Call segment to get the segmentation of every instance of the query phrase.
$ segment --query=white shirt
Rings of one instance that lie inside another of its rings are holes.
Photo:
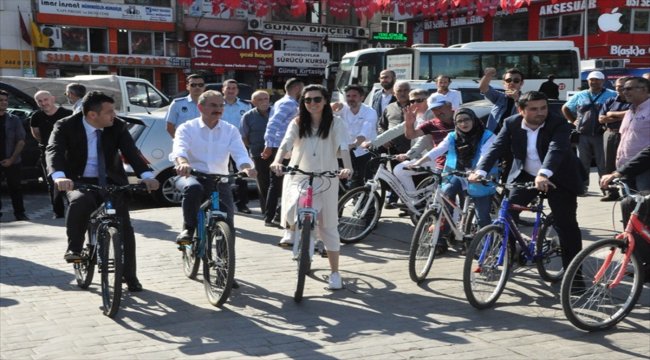
[[[377,115],[375,110],[367,105],[363,104],[362,103],[357,114],[353,113],[348,105],[344,103],[342,109],[334,114],[341,117],[347,128],[349,136],[349,144],[355,143],[357,137],[362,136],[368,141],[374,140],[377,136]]]
[[[179,126],[174,137],[172,151],[169,156],[169,160],[173,162],[179,157],[185,157],[189,162],[191,167],[202,172],[212,174],[228,174],[229,159],[231,155],[239,169],[244,163],[253,167],[253,162],[250,158],[241,138],[239,131],[236,127],[222,120],[211,130],[199,117],[188,121]]]
[[[526,131],[527,135],[527,145],[526,160],[524,164],[524,171],[530,175],[535,176],[541,173],[549,177],[553,176],[553,171],[546,169],[542,169],[542,162],[539,156],[537,148],[537,141],[540,129],[544,127],[545,123],[542,123],[537,129],[533,130],[527,127],[525,121],[522,119],[521,128]]]
[[[458,109],[462,103],[462,99],[460,91],[451,89],[450,88],[446,94],[442,94],[437,92],[430,95],[430,96],[427,100],[428,107],[430,108],[437,98],[451,103],[452,107],[454,111]]]
[[[381,110],[382,114],[383,112],[390,103],[391,99],[393,98],[393,94],[389,92],[386,92],[382,90],[381,101]]]

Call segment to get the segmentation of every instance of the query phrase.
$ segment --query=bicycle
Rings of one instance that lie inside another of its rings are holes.
[[[225,303],[229,296],[234,283],[235,257],[235,243],[234,232],[227,220],[227,213],[221,210],[223,206],[219,198],[218,183],[227,183],[230,178],[243,177],[242,173],[221,175],[222,174],[207,174],[192,169],[191,174],[197,178],[209,181],[214,183],[213,191],[208,199],[202,203],[197,214],[197,231],[191,243],[186,245],[180,245],[179,248],[182,252],[183,268],[185,275],[192,280],[196,277],[202,259],[203,261],[203,283],[208,300],[213,306],[220,307]]]
[[[408,266],[410,279],[419,284],[424,281],[430,270],[436,255],[436,247],[443,228],[447,227],[452,233],[446,238],[450,242],[464,246],[472,240],[472,235],[476,232],[478,225],[475,220],[475,207],[471,197],[467,195],[461,209],[454,199],[450,199],[444,195],[444,189],[440,186],[435,189],[425,211],[416,225],[411,241]],[[451,175],[466,177],[467,173],[455,171],[444,174],[436,173],[425,167],[416,167],[414,171],[432,173],[435,183],[441,183],[443,176]],[[487,185],[489,181],[483,181],[483,185]],[[452,208],[451,212],[445,204]]]
[[[81,255],[81,260],[72,261],[77,285],[83,289],[88,288],[92,282],[96,264],[101,277],[100,282],[103,307],[103,314],[112,318],[118,312],[121,300],[124,256],[122,242],[122,220],[113,207],[113,202],[117,193],[138,190],[146,190],[146,184],[132,184],[120,186],[114,185],[101,186],[83,183],[77,183],[73,186],[80,191],[98,191],[105,200],[91,214],[88,223],[87,235]]]
[[[386,188],[394,191],[410,213],[413,224],[417,223],[425,208],[430,194],[434,191],[438,184],[437,182],[425,182],[414,192],[407,192],[397,177],[385,165],[398,157],[382,154],[373,158],[370,162],[379,162],[378,168],[372,179],[367,180],[365,185],[348,191],[338,201],[339,221],[338,229],[342,243],[355,243],[365,238],[376,226],[381,215]]]
[[[315,177],[320,177],[333,178],[338,176],[338,172],[334,171],[312,172],[303,171],[297,167],[283,167],[283,173],[293,175],[297,173],[308,176],[306,188],[301,189],[297,207],[295,224],[301,236],[293,243],[293,251],[294,259],[297,263],[297,282],[296,289],[294,293],[294,301],[298,303],[302,301],[306,276],[311,270],[311,263],[315,245],[311,237],[311,233],[315,228],[317,220],[318,210],[313,208],[313,196],[314,194],[313,181]]]
[[[545,214],[543,202],[546,193],[540,192],[529,206],[511,204],[508,198],[509,190],[514,188],[535,189],[533,183],[507,185],[502,187],[504,194],[500,207],[497,219],[491,224],[480,229],[474,237],[467,251],[463,271],[463,285],[466,296],[470,304],[478,309],[485,309],[493,306],[498,299],[504,289],[514,262],[522,266],[535,263],[541,278],[552,283],[561,281],[564,272],[561,256],[562,252],[557,234],[551,236],[550,232],[555,231],[553,213]],[[535,219],[531,239],[525,239],[510,214],[508,210],[527,211],[535,213]]]
[[[650,226],[643,223],[639,216],[639,211],[643,202],[650,202],[650,195],[631,194],[628,186],[617,178],[614,183],[625,197],[631,196],[636,204],[623,232],[610,239],[599,240],[579,252],[569,265],[560,289],[562,308],[567,318],[575,327],[588,331],[597,331],[611,328],[626,317],[634,307],[642,291],[645,275],[639,255],[635,250],[637,241],[645,241],[650,244]]]

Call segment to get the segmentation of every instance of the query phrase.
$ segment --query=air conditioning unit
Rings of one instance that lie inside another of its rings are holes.
[[[598,59],[596,60],[595,61],[595,67],[598,68],[602,69],[611,68],[624,68],[627,62],[625,59]]]
[[[360,38],[368,38],[369,36],[369,32],[367,28],[355,28],[355,37]]]
[[[248,30],[259,31],[263,30],[262,29],[263,24],[263,20],[262,18],[254,17],[250,17],[248,20]]]
[[[49,48],[62,48],[62,35],[60,27],[47,25],[42,25],[40,28],[41,33],[49,38]]]

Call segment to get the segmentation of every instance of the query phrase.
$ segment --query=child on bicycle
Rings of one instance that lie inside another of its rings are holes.
[[[440,156],[446,154],[444,172],[459,171],[465,172],[474,168],[480,157],[492,144],[496,138],[490,130],[485,129],[483,124],[471,109],[461,108],[454,113],[455,130],[447,135],[445,139],[421,158],[417,160],[406,163],[405,167],[414,167],[433,161]],[[475,213],[480,228],[491,222],[490,213],[491,196],[496,192],[494,185],[483,185],[479,183],[468,183],[466,178],[450,175],[444,179],[443,192],[448,199],[455,199],[457,195],[463,202],[465,190],[475,203]],[[442,237],[436,248],[436,255],[446,252],[448,246]],[[491,173],[496,174],[496,166]]]

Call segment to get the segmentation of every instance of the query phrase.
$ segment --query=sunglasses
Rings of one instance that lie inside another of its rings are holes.
[[[311,98],[308,97],[304,98],[304,103],[309,104],[313,103],[312,102],[312,101],[317,104],[321,103],[323,101],[323,97],[322,96],[319,96]]]
[[[420,98],[418,99],[412,99],[409,101],[411,105],[412,104],[417,103],[421,103],[425,101],[427,99]]]
[[[203,83],[194,83],[189,85],[191,86],[189,87],[196,88],[200,88],[205,86],[205,84]]]
[[[517,84],[521,82],[521,79],[516,78],[512,79],[514,78],[508,78],[503,80],[507,83],[513,83]]]

